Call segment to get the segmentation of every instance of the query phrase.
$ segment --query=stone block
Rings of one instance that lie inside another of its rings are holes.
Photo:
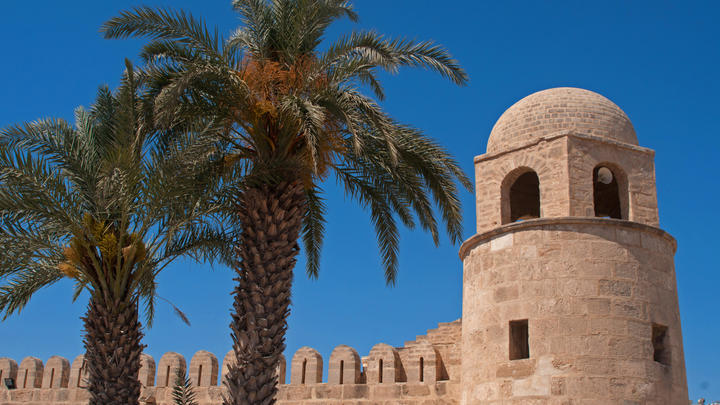
[[[197,387],[203,387],[216,386],[218,383],[218,361],[214,354],[204,350],[200,350],[193,355],[190,362],[189,373],[189,377],[192,384]]]
[[[328,384],[357,384],[362,382],[360,357],[354,349],[345,345],[340,345],[335,348],[331,354],[329,363]]]
[[[309,347],[302,347],[294,354],[291,364],[291,384],[297,385],[308,384],[318,384],[322,382],[323,368],[323,363],[322,358],[316,350]]]
[[[632,294],[632,290],[633,284],[627,281],[613,280],[599,280],[598,285],[598,291],[599,295],[604,296],[613,296],[630,297]]]

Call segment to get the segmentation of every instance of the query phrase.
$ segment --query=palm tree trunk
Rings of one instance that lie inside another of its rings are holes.
[[[305,194],[301,183],[296,181],[272,185],[249,187],[240,198],[238,212],[242,227],[242,232],[238,252],[240,257],[238,284],[234,291],[234,301],[231,326],[234,352],[237,362],[229,367],[225,383],[228,388],[229,396],[224,399],[224,405],[274,405],[277,388],[277,377],[275,372],[279,359],[285,348],[285,334],[287,327],[293,270],[299,250],[297,242],[302,224],[305,207]]]
[[[85,333],[86,363],[88,367],[88,389],[91,395],[89,405],[138,405],[141,387],[138,377],[140,366],[140,356],[143,348],[141,326],[138,320],[138,305],[134,300],[123,302],[118,299],[114,300],[106,298],[92,297],[86,315],[83,319],[85,326]]]

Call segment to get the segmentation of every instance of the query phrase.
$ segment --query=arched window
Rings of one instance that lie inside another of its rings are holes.
[[[627,185],[623,173],[618,169],[614,169],[605,164],[600,164],[593,169],[593,190],[594,208],[595,216],[599,217],[619,219],[627,219],[626,198]]]
[[[503,183],[503,211],[502,215],[503,223],[507,223],[536,218],[540,218],[540,202],[539,179],[536,172],[528,168],[521,168],[509,174]]]

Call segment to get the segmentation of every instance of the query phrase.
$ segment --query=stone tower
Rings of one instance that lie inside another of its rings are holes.
[[[464,265],[461,405],[492,404],[656,404],[661,405],[688,404],[688,397],[674,265],[675,240],[659,226],[652,150],[640,146],[628,116],[611,101],[594,92],[573,88],[555,88],[532,94],[513,105],[499,118],[489,137],[487,153],[475,158],[477,233],[463,244],[460,253]]]

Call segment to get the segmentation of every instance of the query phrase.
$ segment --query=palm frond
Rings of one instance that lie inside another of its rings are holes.
[[[305,249],[306,262],[306,272],[309,278],[317,278],[319,274],[320,256],[325,229],[325,224],[326,204],[320,194],[322,190],[316,188],[311,189],[306,189],[306,196],[307,206],[303,222],[302,236]]]
[[[16,312],[20,312],[25,306],[35,292],[42,288],[52,285],[64,277],[62,273],[56,267],[42,263],[38,263],[20,273],[14,278],[0,286],[0,312],[4,319]]]
[[[392,210],[385,198],[379,191],[368,179],[351,175],[348,171],[340,170],[335,170],[338,181],[344,185],[346,192],[360,203],[363,208],[369,208],[371,217],[375,230],[382,259],[387,284],[394,285],[396,279],[398,264],[399,234]]]
[[[198,19],[183,11],[156,9],[148,7],[136,7],[128,11],[121,12],[120,16],[113,18],[102,25],[100,29],[106,38],[113,39],[144,36],[154,39],[164,39],[177,41],[191,46],[202,51],[206,55],[221,58],[222,52],[220,48],[222,41],[217,30],[209,30],[202,19]]]
[[[321,58],[324,66],[331,70],[335,69],[342,70],[348,66],[348,61],[359,61],[367,65],[379,67],[391,73],[396,73],[400,67],[418,67],[434,71],[458,85],[465,85],[468,81],[468,75],[444,48],[430,41],[416,42],[400,38],[388,39],[373,31],[363,31],[344,36],[330,46]]]

